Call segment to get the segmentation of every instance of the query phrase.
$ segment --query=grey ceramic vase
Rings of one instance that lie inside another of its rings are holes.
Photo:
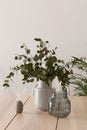
[[[52,82],[51,82],[49,87],[44,81],[39,81],[35,88],[34,93],[34,103],[36,108],[40,110],[47,111],[48,109],[48,101],[50,97],[51,97],[55,90],[56,89],[52,88]]]
[[[69,115],[71,111],[71,103],[67,95],[67,92],[61,91],[59,92],[54,92],[51,97],[48,103],[48,112],[49,114],[59,118],[61,118],[65,117]]]

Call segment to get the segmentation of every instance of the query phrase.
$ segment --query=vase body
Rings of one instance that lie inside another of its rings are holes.
[[[62,91],[58,92],[55,92],[50,99],[48,103],[48,113],[51,115],[55,116],[59,118],[61,118],[65,117],[69,115],[71,111],[71,103],[68,97],[66,92]]]
[[[36,108],[42,110],[47,111],[48,109],[48,102],[50,97],[51,97],[55,90],[56,89],[52,88],[52,83],[50,82],[49,86],[43,81],[39,81],[35,88],[34,95],[34,103]]]

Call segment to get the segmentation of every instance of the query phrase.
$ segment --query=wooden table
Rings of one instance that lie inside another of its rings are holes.
[[[54,117],[49,115],[48,112],[38,111],[34,106],[34,102],[33,97],[27,97],[29,96],[21,97],[21,99],[24,105],[24,109],[22,113],[23,114],[16,114],[15,108],[16,106],[17,98],[14,96],[8,96],[4,95],[6,96],[0,96],[0,130],[87,130],[87,97],[78,97],[74,96],[70,97],[71,103],[72,104],[71,109],[72,107],[70,115],[65,118],[58,119]]]

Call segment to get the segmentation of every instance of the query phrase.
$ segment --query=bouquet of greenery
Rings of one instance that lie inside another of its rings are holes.
[[[25,52],[24,54],[20,54],[15,56],[15,60],[16,60],[20,61],[20,65],[17,65],[12,68],[11,69],[10,73],[6,76],[6,80],[4,82],[3,86],[8,87],[10,87],[10,85],[9,83],[12,78],[17,73],[15,72],[20,71],[21,75],[23,76],[22,80],[23,84],[30,82],[33,82],[36,78],[37,82],[39,80],[45,81],[49,86],[49,81],[53,81],[54,78],[57,77],[59,82],[61,82],[62,88],[65,89],[65,86],[68,86],[70,82],[69,83],[70,79],[70,75],[72,74],[72,70],[70,70],[69,66],[67,66],[65,62],[63,61],[65,60],[58,59],[56,55],[56,51],[57,47],[54,47],[56,48],[52,50],[48,49],[50,48],[49,43],[50,42],[46,41],[45,42],[39,38],[37,38],[33,39],[37,42],[37,50],[35,55],[33,56],[32,57],[31,50],[24,44],[21,46],[20,47],[25,50]]]

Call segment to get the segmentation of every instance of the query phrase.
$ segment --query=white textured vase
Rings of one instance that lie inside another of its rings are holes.
[[[52,82],[49,83],[49,87],[44,81],[39,81],[36,87],[35,88],[34,95],[34,99],[35,107],[38,109],[42,110],[47,111],[48,107],[48,102],[49,98],[53,95],[52,94],[55,90],[56,89],[52,88]]]

